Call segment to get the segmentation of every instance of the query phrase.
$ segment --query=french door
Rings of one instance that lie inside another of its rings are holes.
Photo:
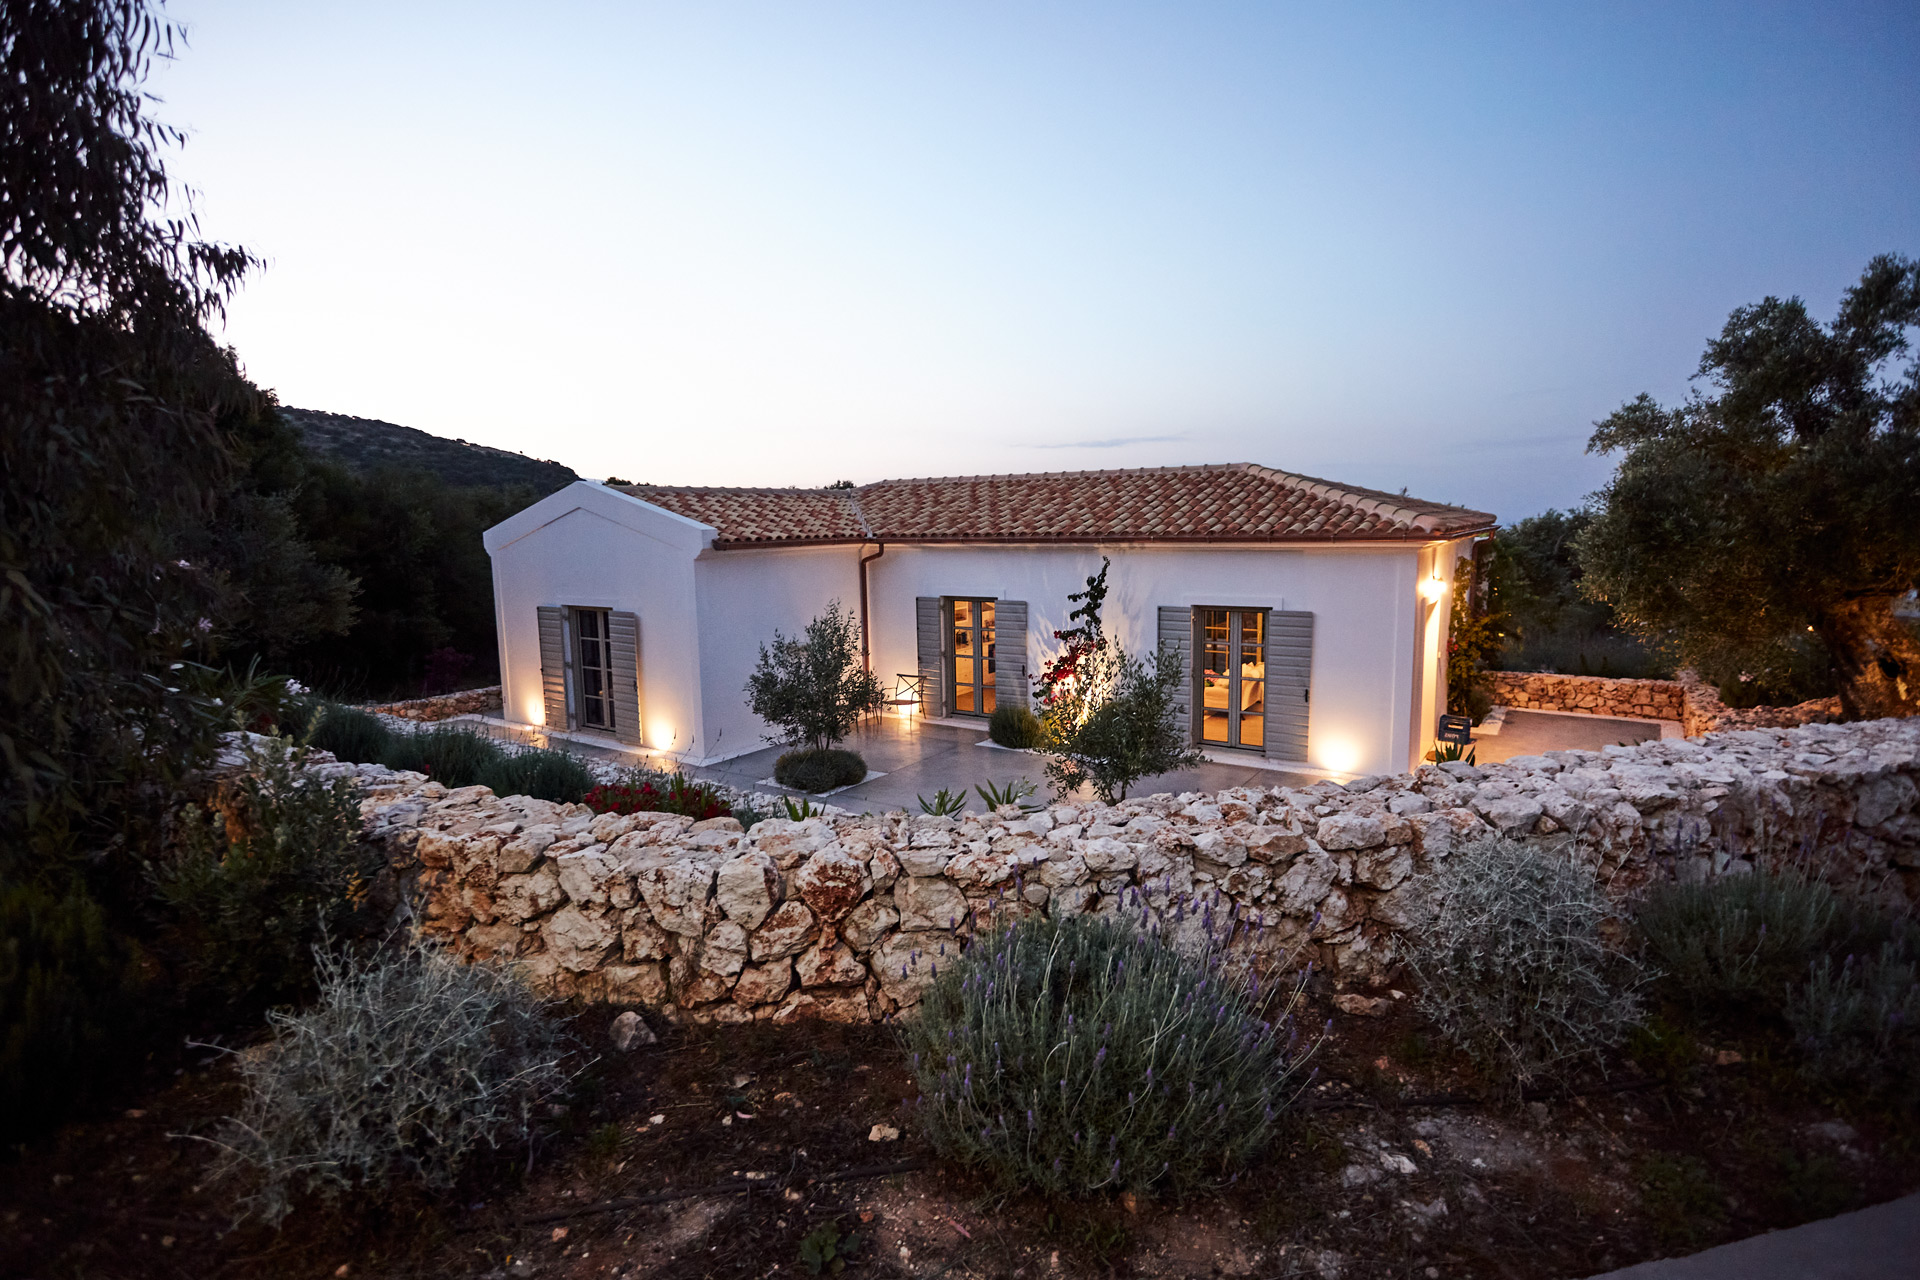
[[[955,599],[952,603],[952,680],[949,702],[955,714],[989,716],[995,708],[994,621],[995,602],[991,600]]]
[[[611,731],[615,728],[614,717],[611,642],[608,611],[599,609],[575,609],[574,617],[577,723],[582,727]]]
[[[1200,659],[1197,676],[1200,711],[1200,737],[1203,745],[1263,751],[1266,739],[1266,610],[1196,609]]]

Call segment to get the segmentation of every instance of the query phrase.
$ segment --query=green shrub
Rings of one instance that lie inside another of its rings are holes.
[[[773,775],[779,784],[808,792],[819,793],[857,784],[866,777],[867,767],[862,757],[851,750],[814,748],[785,752],[777,759]]]
[[[1830,887],[1805,875],[1758,870],[1746,875],[1718,877],[1702,883],[1662,885],[1650,893],[1635,913],[1635,923],[1652,963],[1662,970],[1669,988],[1697,1009],[1761,1003],[1772,1009],[1851,926],[1853,913]]]
[[[535,1110],[565,1087],[564,1038],[539,1001],[507,973],[487,966],[462,964],[422,946],[367,963],[321,959],[319,999],[304,1014],[271,1013],[273,1040],[264,1054],[239,1059],[247,1094],[240,1115],[226,1125],[221,1172],[252,1184],[242,1206],[273,1224],[282,1220],[304,1194],[331,1201],[347,1193],[374,1192],[401,1180],[446,1192],[482,1150],[523,1145],[531,1135]]]
[[[835,746],[858,724],[861,717],[882,709],[885,697],[878,681],[862,663],[858,620],[835,599],[824,614],[810,620],[803,639],[788,637],[776,630],[772,644],[760,646],[757,665],[745,687],[752,712],[784,732],[777,741],[823,750]]]
[[[1421,980],[1418,1006],[1443,1036],[1496,1076],[1522,1086],[1560,1066],[1593,1057],[1622,1041],[1643,1016],[1637,990],[1645,978],[1633,959],[1612,952],[1602,938],[1612,908],[1592,873],[1574,863],[1570,848],[1542,849],[1495,836],[1464,845],[1447,859],[1409,933],[1408,961]]]
[[[484,771],[501,761],[505,753],[491,737],[464,728],[438,726],[424,731],[394,734],[388,751],[379,762],[391,768],[420,772],[450,788],[457,788],[478,784]]]
[[[975,939],[966,952],[924,956],[936,973],[919,1015],[904,1031],[922,1093],[921,1123],[937,1150],[950,1159],[984,1170],[1004,1185],[1075,1195],[1107,1190],[1182,1189],[1225,1177],[1260,1151],[1297,1087],[1290,1083],[1300,1061],[1288,1058],[1281,1029],[1261,1020],[1256,992],[1206,957],[1194,959],[1112,917],[1069,916],[1058,920],[1034,918]]]
[[[1787,999],[1783,1013],[1803,1054],[1807,1074],[1873,1096],[1891,1096],[1906,1103],[1920,1100],[1920,945],[1911,936],[1885,943],[1870,953],[1846,956],[1838,965],[1830,956],[1821,957]]]
[[[358,787],[351,777],[321,778],[303,769],[304,753],[285,738],[270,738],[249,747],[249,768],[215,796],[216,813],[195,804],[181,813],[177,846],[153,871],[159,897],[172,909],[178,927],[181,958],[189,982],[239,1007],[295,999],[312,990],[312,954],[323,937],[345,931],[383,862],[378,852],[362,844]]]
[[[548,748],[527,750],[514,754],[505,754],[479,772],[476,780],[501,796],[520,795],[561,803],[580,803],[599,781],[580,759],[565,751]]]
[[[1009,704],[996,707],[988,722],[989,737],[994,743],[1007,748],[1030,749],[1039,746],[1043,735],[1041,723],[1031,710],[1023,706]]]
[[[1087,784],[1108,804],[1124,798],[1129,788],[1143,778],[1204,763],[1204,754],[1189,742],[1174,710],[1185,684],[1185,665],[1171,649],[1159,650],[1151,666],[1107,643],[1083,660],[1073,682],[1056,691],[1047,707],[1046,748],[1052,755],[1046,766],[1047,777],[1061,796]]]
[[[360,763],[381,763],[392,749],[394,734],[377,716],[358,708],[334,702],[316,702],[298,707],[287,729],[294,732],[311,732],[307,739],[309,746],[332,753],[339,760]]]
[[[112,930],[101,907],[77,885],[60,894],[36,884],[13,884],[0,891],[0,1141],[19,1142],[50,1128],[119,1073],[130,1056],[140,983],[138,955],[132,944]]]

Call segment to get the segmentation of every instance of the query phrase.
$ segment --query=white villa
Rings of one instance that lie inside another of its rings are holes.
[[[1058,651],[1072,593],[1110,556],[1105,632],[1133,653],[1175,646],[1191,672],[1187,717],[1194,740],[1220,759],[1256,757],[1344,774],[1408,770],[1426,753],[1446,704],[1446,642],[1454,561],[1495,524],[1492,514],[1335,484],[1245,463],[1150,469],[896,480],[837,490],[571,484],[489,530],[507,719],[669,753],[689,764],[708,764],[765,747],[765,725],[748,710],[744,688],[763,641],[798,633],[834,599],[858,612],[871,668],[909,713],[984,721],[995,706],[1030,699],[1030,676]]]

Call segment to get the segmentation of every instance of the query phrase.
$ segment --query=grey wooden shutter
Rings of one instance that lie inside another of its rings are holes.
[[[609,626],[612,672],[612,693],[615,737],[624,742],[639,746],[642,740],[638,682],[639,664],[637,615],[631,612],[612,611],[609,615]]]
[[[1030,688],[1028,677],[1027,642],[1028,604],[1023,601],[995,601],[995,635],[994,646],[995,684],[995,706],[1029,706]]]
[[[1176,723],[1185,727],[1190,740],[1198,739],[1194,729],[1194,712],[1192,706],[1193,676],[1193,609],[1182,606],[1160,606],[1158,610],[1157,647],[1162,650],[1169,650],[1177,655],[1181,674],[1174,710]]]
[[[566,691],[566,657],[564,608],[556,606],[541,606],[537,608],[545,725],[550,728],[564,730],[570,727]]]
[[[917,671],[921,678],[922,713],[938,716],[945,716],[944,646],[943,641],[944,611],[939,597],[916,597]]]
[[[1314,616],[1310,611],[1269,611],[1267,620],[1265,756],[1282,760],[1304,763],[1308,758],[1311,678]]]

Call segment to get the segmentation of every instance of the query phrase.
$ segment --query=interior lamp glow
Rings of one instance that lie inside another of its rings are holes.
[[[1445,581],[1437,576],[1431,576],[1421,581],[1419,585],[1419,594],[1427,601],[1436,603],[1444,597],[1448,589]]]

